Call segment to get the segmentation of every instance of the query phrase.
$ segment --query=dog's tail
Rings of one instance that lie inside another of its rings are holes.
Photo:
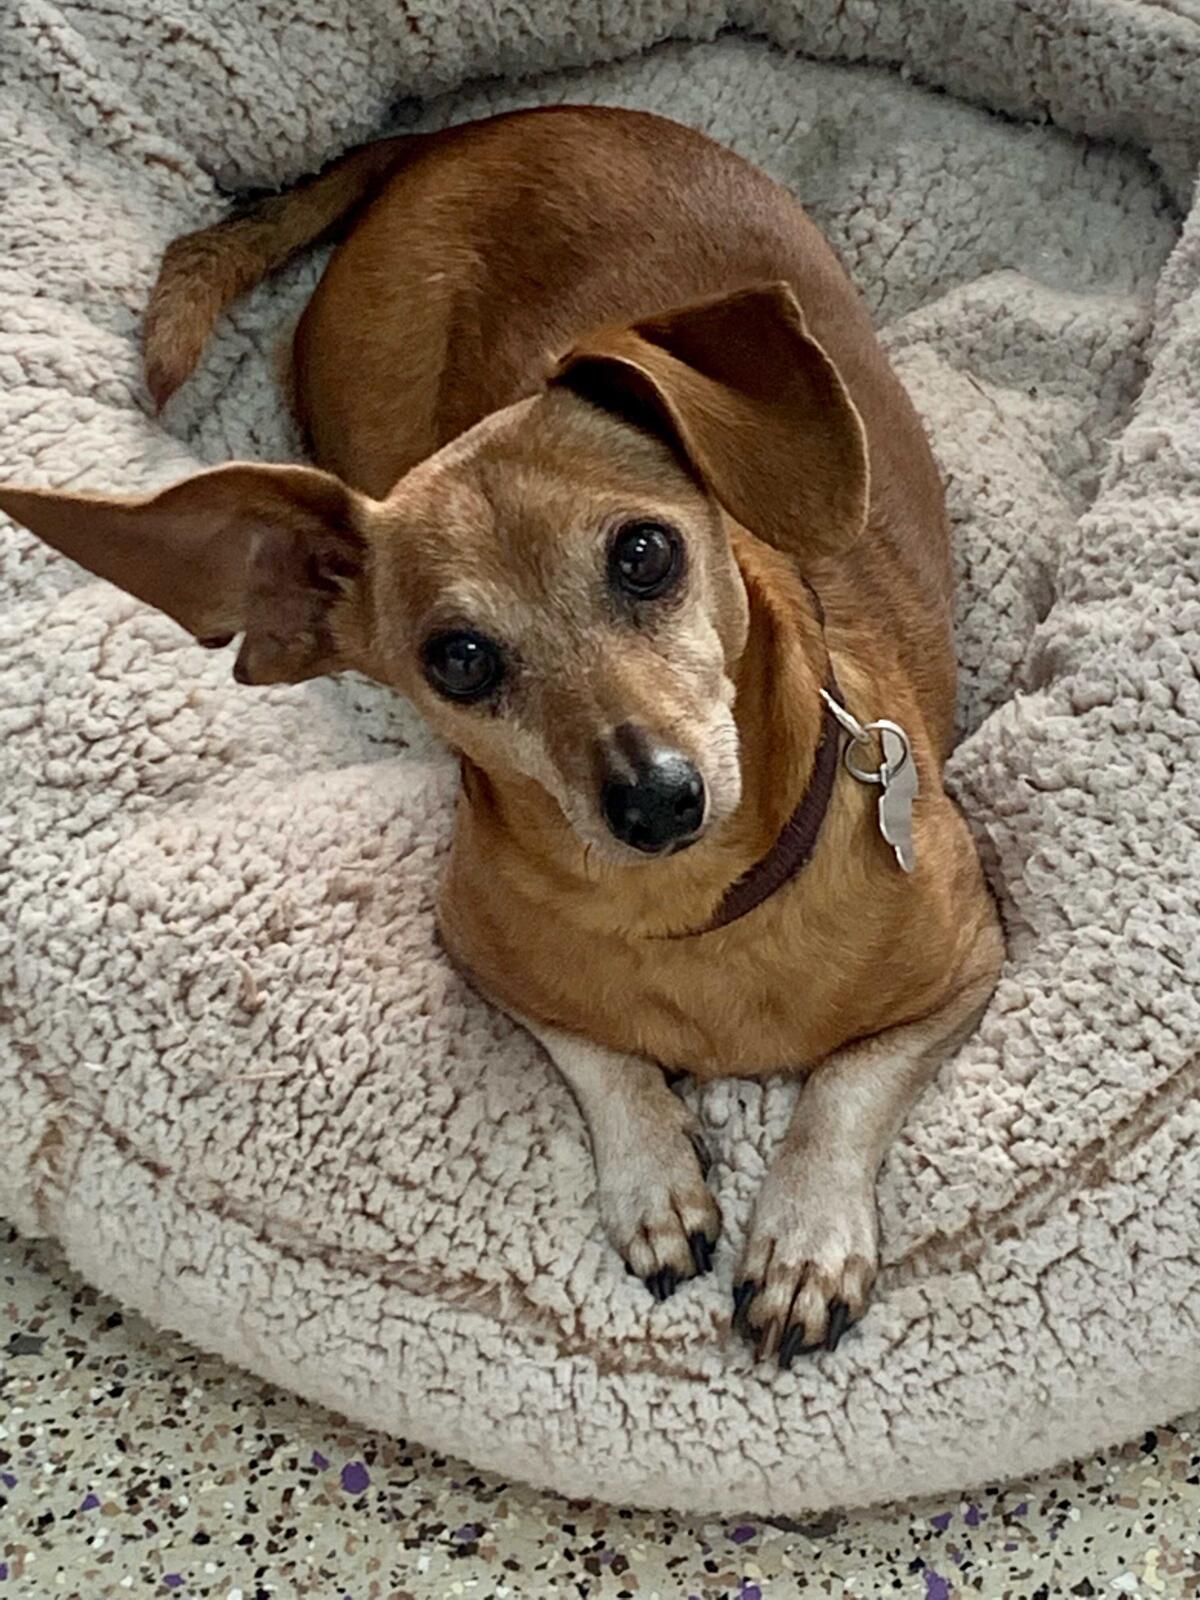
[[[347,154],[321,173],[286,192],[248,204],[220,224],[177,238],[167,248],[149,301],[144,326],[144,369],[151,396],[160,409],[193,370],[219,316],[233,301],[300,250],[329,235],[378,191],[384,180],[427,141],[419,136],[405,136],[369,143]]]

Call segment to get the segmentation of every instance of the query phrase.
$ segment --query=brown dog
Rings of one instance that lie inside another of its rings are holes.
[[[919,423],[836,259],[791,197],[731,153],[671,122],[619,110],[552,108],[365,147],[301,188],[170,246],[148,312],[145,367],[159,404],[186,378],[224,306],[295,251],[353,220],[294,337],[293,401],[320,468],[231,464],[135,501],[0,488],[0,506],[61,551],[166,612],[209,646],[243,634],[234,674],[254,685],[355,668],[408,695],[463,756],[463,788],[441,914],[446,946],[479,987],[539,1037],[577,1095],[594,1144],[601,1214],[612,1242],[659,1298],[710,1262],[720,1218],[704,1182],[697,1131],[661,1067],[707,1076],[812,1072],[763,1188],[734,1283],[738,1322],[786,1366],[799,1350],[834,1344],[864,1308],[877,1267],[875,1173],[913,1098],[986,1004],[1002,958],[998,927],[966,828],[939,781],[955,700],[948,542],[939,480]],[[855,738],[857,724],[885,717],[901,729]]]

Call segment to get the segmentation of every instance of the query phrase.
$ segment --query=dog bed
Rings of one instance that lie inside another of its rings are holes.
[[[660,109],[723,138],[792,186],[826,230],[870,303],[931,432],[948,484],[960,568],[961,742],[950,766],[1005,917],[1011,959],[985,1022],[917,1107],[880,1180],[886,1261],[874,1310],[840,1350],[784,1372],[756,1366],[727,1328],[734,1255],[793,1088],[720,1082],[700,1094],[725,1228],[713,1275],[656,1306],[600,1236],[585,1134],[569,1095],[535,1045],[466,989],[436,948],[432,909],[455,767],[393,696],[355,679],[249,691],[170,623],[49,555],[8,523],[0,533],[3,926],[0,930],[0,1206],[24,1231],[55,1236],[88,1280],[201,1345],[354,1418],[569,1494],[709,1511],[805,1512],[1015,1475],[1118,1440],[1200,1401],[1200,211],[1187,214],[1200,144],[1200,27],[1192,0],[603,1],[520,7],[475,0],[352,0],[316,10],[237,0],[182,6],[17,0],[0,46],[0,475],[27,482],[140,492],[216,460],[296,454],[273,380],[275,349],[314,283],[319,262],[302,262],[233,311],[194,380],[158,420],[139,379],[138,322],[163,244],[224,211],[229,190],[289,182],[365,136],[535,101],[602,100]]]

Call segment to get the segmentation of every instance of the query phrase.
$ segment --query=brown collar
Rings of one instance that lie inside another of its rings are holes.
[[[841,748],[841,728],[824,699],[821,732],[807,786],[770,850],[729,886],[710,920],[704,926],[672,937],[690,937],[716,931],[744,917],[773,895],[811,861],[833,792]],[[840,705],[845,705],[830,662],[824,690]]]

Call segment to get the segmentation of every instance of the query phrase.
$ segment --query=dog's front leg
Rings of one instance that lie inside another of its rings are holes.
[[[596,1168],[598,1205],[606,1233],[633,1273],[642,1278],[656,1299],[666,1299],[682,1281],[709,1270],[720,1223],[720,1213],[704,1182],[707,1159],[694,1117],[668,1086],[660,1068],[640,1058],[615,1053],[580,1037],[525,1021],[571,1087],[587,1124]]]
[[[961,991],[942,1011],[919,1023],[903,1025],[842,1050],[817,1067],[806,1081],[787,1131],[769,1169],[757,1202],[734,1289],[734,1324],[755,1344],[760,1358],[775,1355],[786,1368],[799,1352],[835,1348],[846,1329],[864,1313],[879,1264],[875,1180],[884,1155],[915,1099],[947,1054],[973,1026],[995,982],[993,973]]]

